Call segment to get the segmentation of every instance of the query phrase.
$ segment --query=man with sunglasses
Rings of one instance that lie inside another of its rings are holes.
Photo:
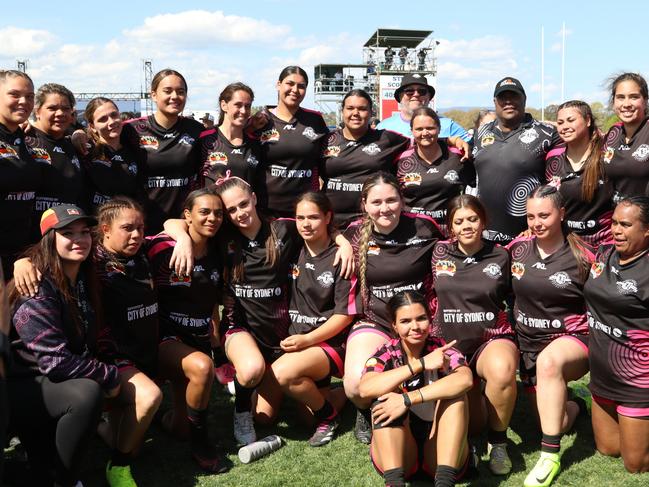
[[[377,127],[379,129],[385,129],[393,131],[412,138],[410,123],[414,110],[422,106],[427,106],[435,94],[435,89],[429,85],[426,79],[422,74],[416,73],[403,75],[399,88],[394,93],[395,98],[399,103],[400,112],[395,112],[392,116],[383,120]],[[446,138],[457,137],[468,143],[472,140],[465,130],[458,124],[451,119],[440,116],[440,131],[439,138]]]

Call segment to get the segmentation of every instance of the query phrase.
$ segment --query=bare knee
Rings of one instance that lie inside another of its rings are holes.
[[[343,378],[343,384],[346,396],[352,401],[356,402],[362,400],[359,387],[360,383],[360,376],[356,374],[350,372],[346,372]]]
[[[498,361],[493,367],[489,367],[485,372],[485,378],[488,385],[501,389],[505,389],[509,387],[515,386],[516,375],[516,364],[511,361]]]
[[[295,367],[285,363],[284,364],[281,360],[274,363],[272,367],[273,374],[279,385],[283,388],[285,388],[289,386],[298,378],[295,372]]]
[[[551,355],[547,355],[541,354],[538,358],[536,365],[537,379],[555,379],[561,376],[561,366],[559,362]]]
[[[248,361],[244,361],[242,364],[236,363],[236,379],[242,386],[250,388],[258,385],[261,381],[265,373],[265,363],[263,361],[252,360]]]
[[[619,446],[617,446],[610,442],[602,442],[596,438],[596,448],[599,453],[606,456],[616,457],[620,457],[620,450]]]
[[[214,366],[212,360],[204,354],[203,356],[197,357],[192,361],[188,369],[188,379],[194,383],[204,385],[211,384],[214,376]]]
[[[649,455],[643,455],[638,452],[631,453],[633,454],[623,456],[623,460],[624,466],[627,471],[631,473],[642,473],[649,472]]]

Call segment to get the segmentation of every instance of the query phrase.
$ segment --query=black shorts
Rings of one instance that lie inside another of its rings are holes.
[[[536,382],[537,384],[536,369],[536,362],[542,350],[535,352],[527,352],[521,351],[520,358],[519,371],[522,384],[528,392],[535,392]],[[579,334],[573,335],[566,334],[556,337],[555,340],[561,338],[569,338],[574,340],[588,352],[588,335]]]

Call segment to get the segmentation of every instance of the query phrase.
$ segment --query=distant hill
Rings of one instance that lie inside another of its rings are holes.
[[[494,106],[455,106],[451,107],[436,107],[436,111],[441,113],[455,110],[460,111],[468,111],[486,109],[492,110]]]

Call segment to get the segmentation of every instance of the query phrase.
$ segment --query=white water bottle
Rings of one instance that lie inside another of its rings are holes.
[[[282,440],[280,436],[276,435],[271,435],[262,439],[242,447],[239,449],[238,454],[239,459],[242,463],[246,464],[256,460],[278,449],[282,446]]]

